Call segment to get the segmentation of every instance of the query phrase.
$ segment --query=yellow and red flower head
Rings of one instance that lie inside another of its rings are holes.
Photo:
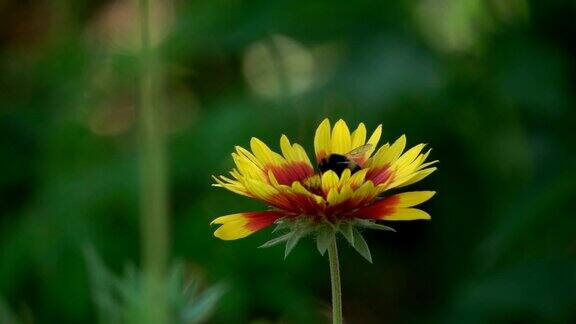
[[[316,164],[312,164],[303,147],[298,144],[292,144],[284,134],[280,139],[281,154],[275,152],[257,138],[251,138],[249,150],[237,146],[232,156],[236,166],[230,173],[230,177],[223,176],[215,177],[215,185],[263,202],[271,207],[270,211],[240,213],[217,218],[212,223],[222,225],[214,232],[215,236],[224,240],[233,240],[245,237],[275,223],[301,224],[305,222],[309,226],[328,226],[338,229],[339,224],[367,224],[371,221],[382,220],[405,220],[430,219],[429,214],[413,207],[426,201],[434,195],[433,191],[407,192],[387,195],[388,191],[406,186],[421,180],[437,169],[431,165],[438,161],[425,162],[430,152],[423,153],[424,144],[417,145],[404,152],[407,140],[403,135],[391,144],[387,143],[377,149],[382,127],[378,126],[368,139],[365,125],[361,122],[352,133],[344,121],[340,119],[332,128],[329,120],[325,118],[316,131],[314,142]],[[335,167],[322,172],[316,167],[321,163],[326,163],[331,156],[343,161],[334,163],[353,163],[355,167]],[[348,162],[347,154],[360,146],[366,148]]]

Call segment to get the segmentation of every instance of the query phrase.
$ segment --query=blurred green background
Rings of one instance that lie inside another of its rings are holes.
[[[468,0],[324,1],[283,0],[269,1],[212,0],[208,1],[153,1],[152,39],[160,57],[161,84],[158,88],[168,151],[171,258],[185,262],[206,285],[223,282],[229,285],[209,323],[321,323],[330,321],[330,286],[327,260],[316,252],[313,242],[305,239],[285,261],[282,248],[255,249],[271,237],[268,230],[232,243],[214,239],[209,222],[217,216],[266,208],[260,204],[211,186],[211,174],[225,174],[233,165],[229,154],[235,145],[247,146],[252,135],[277,148],[281,133],[302,144],[311,152],[313,131],[323,118],[344,118],[350,125],[364,122],[372,129],[382,122],[384,143],[406,133],[410,146],[423,142],[433,148],[432,159],[440,159],[439,171],[414,187],[439,191],[436,197],[424,206],[434,221],[393,224],[398,233],[368,232],[366,237],[373,251],[373,265],[341,243],[344,313],[348,323],[576,323],[576,216],[572,205],[576,197],[576,1]],[[92,299],[83,249],[89,243],[117,274],[129,263],[140,263],[138,148],[141,142],[137,128],[137,13],[132,0],[102,1],[0,0],[0,295],[6,308],[30,323],[95,323],[97,310]]]

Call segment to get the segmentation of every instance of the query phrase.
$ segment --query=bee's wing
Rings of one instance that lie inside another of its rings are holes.
[[[372,148],[372,145],[370,144],[366,144],[361,146],[360,146],[352,150],[346,154],[345,155],[349,158],[353,158],[358,157],[363,155],[367,152]]]
[[[364,155],[372,148],[372,144],[365,144],[354,149],[346,154],[345,155],[349,162],[347,163],[350,165],[359,164],[363,163],[364,159]]]

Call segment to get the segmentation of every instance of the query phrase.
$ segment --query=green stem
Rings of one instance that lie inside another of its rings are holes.
[[[145,323],[167,323],[167,309],[164,285],[164,281],[168,258],[169,243],[168,226],[166,153],[160,108],[159,74],[156,51],[151,47],[150,30],[150,8],[153,0],[136,0],[139,7],[139,19],[141,48],[139,73],[140,89],[139,106],[140,182],[140,200],[142,217],[141,222],[142,257],[146,283],[146,296],[147,306],[142,310],[147,314],[142,314]]]
[[[328,250],[329,261],[330,267],[331,281],[332,299],[332,315],[333,324],[343,324],[342,307],[342,300],[339,263],[336,236],[334,235],[330,246]]]

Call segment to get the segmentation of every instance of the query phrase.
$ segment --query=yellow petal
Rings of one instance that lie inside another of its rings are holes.
[[[293,144],[293,152],[296,160],[305,162],[310,165],[311,165],[310,160],[305,150],[301,145],[297,144]]]
[[[347,168],[346,170],[345,168],[341,175],[339,181],[337,185],[338,188],[341,188],[345,186],[343,185],[349,185],[351,176],[351,170]]]
[[[273,152],[266,144],[257,138],[253,137],[250,142],[252,152],[254,153],[255,157],[259,160],[262,165],[272,164],[273,165],[279,165],[285,161],[285,159],[277,153]]]
[[[421,220],[430,220],[431,216],[426,212],[419,209],[411,208],[397,208],[393,214],[384,217],[383,220],[398,221]]]
[[[429,166],[435,164],[439,162],[439,160],[436,160],[429,162],[421,164],[420,166],[419,164],[418,170],[421,170],[428,167]]]
[[[233,153],[232,156],[235,163],[240,174],[246,177],[253,179],[262,180],[264,179],[264,175],[261,168],[245,156]]]
[[[393,143],[387,151],[384,158],[383,157],[384,163],[389,163],[394,161],[398,159],[404,150],[406,145],[406,139],[405,135],[402,135]]]
[[[221,225],[214,233],[214,236],[223,240],[234,240],[238,239],[243,238],[253,233],[241,226],[235,226],[231,224]]]
[[[398,207],[411,207],[423,203],[431,198],[435,195],[435,191],[418,191],[414,192],[406,192],[394,195],[399,198]]]
[[[240,182],[229,179],[223,176],[218,177],[212,176],[212,178],[217,182],[214,184],[212,184],[212,186],[221,187],[238,194],[243,195],[248,197],[252,197],[252,196]]]
[[[369,157],[373,153],[377,146],[381,136],[382,130],[382,126],[381,124],[377,126],[377,127],[373,133],[370,137],[367,143],[371,145],[372,147],[366,152],[366,156]]]
[[[333,188],[328,192],[327,199],[329,206],[333,206],[343,202],[352,198],[353,193],[352,189],[348,186],[346,186],[340,190],[337,189],[339,188]]]
[[[234,214],[223,216],[221,216],[213,220],[210,224],[210,225],[219,224],[223,224],[231,222],[241,222],[245,223],[247,222],[243,216],[243,213],[236,213],[238,214]]]
[[[252,153],[240,146],[235,146],[236,151],[239,156],[243,156],[247,158],[255,164],[260,168],[262,167],[259,160],[258,162],[258,160]]]
[[[251,179],[247,179],[245,185],[248,191],[255,197],[263,200],[268,202],[271,198],[278,197],[279,193],[278,189],[264,182]]]
[[[365,177],[367,173],[370,170],[367,168],[363,169],[362,169],[357,172],[354,173],[350,178],[349,182],[351,187],[354,188],[360,187],[364,182],[365,181]]]
[[[234,214],[216,218],[211,224],[223,224],[214,232],[214,236],[215,236],[223,240],[232,240],[239,239],[245,237],[249,235],[254,232],[245,227],[248,222],[246,218],[241,214]]]
[[[362,184],[359,188],[355,190],[351,198],[357,206],[372,199],[378,194],[372,182],[367,182],[363,184]]]
[[[403,187],[417,182],[420,181],[438,169],[435,167],[431,167],[433,168],[429,168],[421,170],[415,173],[405,182],[398,185],[398,187]]]
[[[275,211],[264,211],[260,212],[251,212],[241,213],[218,217],[210,224],[222,224],[214,233],[215,236],[224,240],[233,240],[242,238],[271,225],[279,218],[285,216],[283,213]]]
[[[377,166],[381,166],[384,165],[383,158],[385,157],[385,153],[389,150],[390,146],[387,142],[385,145],[381,146],[375,154],[368,159],[364,165],[364,168],[369,168]]]
[[[422,202],[429,198],[434,194],[431,192],[425,192],[421,193],[411,193],[401,194],[385,197],[367,206],[356,211],[354,215],[359,218],[389,220],[405,220],[426,219],[430,219],[430,215],[423,211],[415,208],[407,208],[403,206],[412,206]]]
[[[332,153],[345,154],[351,151],[351,140],[350,133],[348,127],[344,121],[341,118],[335,125],[332,131],[330,151]]]
[[[328,171],[322,174],[322,189],[324,193],[329,193],[332,188],[336,188],[338,187],[339,179],[336,173],[332,170],[328,170]]]
[[[403,134],[401,137],[396,140],[393,144],[388,147],[386,145],[379,149],[377,153],[368,162],[364,167],[371,167],[373,168],[388,165],[395,161],[399,158],[405,147],[406,143],[406,138]]]
[[[275,187],[281,186],[280,185],[274,174],[272,170],[269,170],[268,173],[268,177],[271,185]]]
[[[330,123],[328,119],[324,119],[317,129],[315,134],[314,143],[315,152],[317,160],[319,161],[330,153],[330,144],[331,128]]]
[[[351,145],[352,149],[359,147],[365,144],[366,142],[366,128],[364,124],[360,123],[356,130],[352,132],[351,137]]]
[[[289,139],[284,135],[282,135],[280,141],[280,145],[282,153],[284,157],[287,161],[292,161],[296,160],[292,145],[290,143]]]
[[[422,150],[425,146],[425,144],[419,144],[410,149],[406,152],[400,156],[400,157],[396,162],[399,167],[405,166],[413,162],[418,156]]]
[[[314,199],[317,204],[322,205],[325,203],[325,202],[324,198],[311,192],[304,187],[300,182],[294,182],[291,187],[292,192],[310,197],[310,198]]]

